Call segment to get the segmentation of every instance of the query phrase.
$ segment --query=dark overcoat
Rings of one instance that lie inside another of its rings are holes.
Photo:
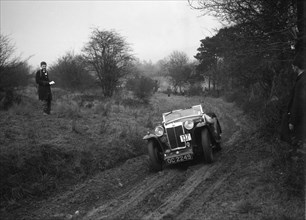
[[[38,70],[36,73],[36,82],[38,85],[38,92],[39,100],[52,100],[52,95],[50,86],[49,82],[50,82],[47,71],[43,72],[42,70]]]
[[[298,76],[295,83],[292,93],[291,99],[288,107],[289,119],[289,123],[293,124],[294,126],[293,135],[299,140],[306,140],[306,73],[304,72]]]

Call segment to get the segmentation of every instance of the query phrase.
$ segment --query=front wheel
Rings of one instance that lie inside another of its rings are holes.
[[[153,140],[149,140],[148,143],[148,150],[150,161],[151,168],[155,171],[161,171],[163,168],[163,164],[162,153],[158,148],[157,144]]]
[[[213,161],[213,157],[212,144],[210,136],[208,129],[203,129],[201,133],[201,141],[204,157],[204,161],[207,163],[212,163]]]

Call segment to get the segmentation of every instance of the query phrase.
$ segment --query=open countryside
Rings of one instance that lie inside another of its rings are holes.
[[[231,24],[219,29],[215,35],[198,39],[199,44],[192,59],[184,50],[174,49],[170,54],[161,54],[161,59],[155,62],[141,60],[133,52],[133,46],[118,30],[94,27],[80,52],[67,51],[54,62],[46,65],[47,86],[53,92],[49,113],[38,98],[39,92],[37,77],[41,70],[34,69],[25,58],[13,56],[18,49],[13,45],[11,36],[0,33],[0,71],[0,219],[52,220],[139,219],[198,219],[221,220],[226,219],[305,220],[305,153],[301,145],[297,145],[294,138],[284,141],[280,136],[283,115],[287,110],[291,92],[296,80],[296,69],[291,67],[305,50],[305,18],[302,12],[306,6],[305,2],[299,0],[291,2],[281,0],[239,1],[200,1],[185,1],[194,10],[211,13],[217,18],[226,20]],[[222,130],[222,150],[213,152],[215,161],[206,164],[201,158],[167,166],[158,172],[153,169],[148,150],[148,141],[142,139],[147,133],[153,133],[156,126],[162,124],[162,114],[173,110],[189,108],[195,105],[202,105],[204,113],[213,112],[218,117]]]

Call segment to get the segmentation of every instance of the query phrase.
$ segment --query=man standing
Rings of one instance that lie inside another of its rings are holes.
[[[293,145],[298,148],[305,146],[306,140],[306,79],[304,61],[302,56],[298,55],[293,62],[292,66],[293,70],[297,75],[296,81],[293,90],[290,102],[288,107],[289,121],[289,129],[292,133],[293,139]]]
[[[48,75],[46,62],[42,61],[40,65],[40,71],[39,69],[36,73],[36,82],[38,85],[38,92],[39,100],[41,100],[43,104],[42,103],[43,109],[43,114],[45,115],[50,114],[51,110],[51,105],[52,95],[50,85],[56,84],[53,82],[55,81],[50,81]]]

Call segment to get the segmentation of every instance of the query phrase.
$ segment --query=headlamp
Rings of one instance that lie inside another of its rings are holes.
[[[194,126],[194,124],[193,120],[188,120],[184,122],[184,126],[187,130],[191,130]]]
[[[157,137],[161,137],[164,133],[164,129],[161,125],[157,125],[159,126],[156,126],[154,132]]]

